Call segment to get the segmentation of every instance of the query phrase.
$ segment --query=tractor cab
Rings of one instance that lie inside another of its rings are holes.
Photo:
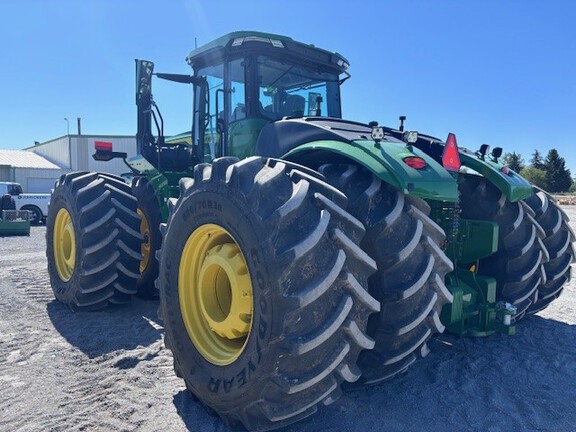
[[[150,92],[153,63],[137,60],[137,73],[138,77],[137,102],[139,109],[138,146],[141,154],[158,168],[181,170],[198,162],[208,162],[220,156],[233,156],[244,158],[255,154],[257,139],[263,127],[272,122],[289,117],[341,117],[340,94],[340,84],[350,76],[346,71],[348,63],[341,55],[295,41],[289,37],[253,32],[233,32],[192,51],[187,58],[187,62],[193,69],[193,75],[155,74],[158,78],[193,84],[193,115],[191,132],[164,141],[161,115],[150,114],[155,108]],[[156,122],[159,138],[154,138],[150,129],[152,119]]]
[[[346,71],[347,61],[339,55],[308,45],[296,42],[290,38],[258,33],[237,32],[225,36],[205,46],[191,52],[187,60],[194,70],[197,84],[195,92],[193,142],[200,146],[204,145],[205,156],[210,159],[224,155],[230,155],[243,158],[254,154],[256,141],[260,131],[266,124],[287,117],[321,116],[328,117],[341,117],[339,85],[342,81],[340,77]]]

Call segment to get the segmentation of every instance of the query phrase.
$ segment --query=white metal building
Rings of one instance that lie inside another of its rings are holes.
[[[100,141],[112,143],[114,152],[125,152],[130,157],[136,155],[136,141],[134,136],[90,135],[65,135],[65,136],[24,149],[39,155],[63,169],[74,171],[91,171],[104,172],[119,175],[130,171],[121,159],[114,159],[108,162],[96,161],[91,157],[95,151],[95,142]]]
[[[54,186],[55,180],[71,169],[64,169],[39,155],[30,152],[19,150],[0,150],[0,181],[15,182],[20,183],[25,192],[30,193],[49,193]]]

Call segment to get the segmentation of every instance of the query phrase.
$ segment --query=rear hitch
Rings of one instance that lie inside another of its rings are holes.
[[[462,269],[458,270],[447,277],[447,287],[452,293],[454,298],[452,304],[445,305],[441,315],[441,321],[450,333],[480,337],[488,336],[497,333],[501,333],[514,336],[517,328],[512,324],[512,320],[517,311],[516,307],[503,301],[496,301],[496,279],[479,275]]]
[[[496,308],[496,317],[497,321],[501,322],[503,326],[509,327],[511,326],[512,318],[517,312],[517,308],[511,304],[503,301],[501,301],[496,304],[495,310]]]

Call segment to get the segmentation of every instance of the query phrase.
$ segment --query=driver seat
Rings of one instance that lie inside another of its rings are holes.
[[[281,115],[289,117],[301,117],[304,115],[305,101],[305,97],[298,95],[288,95],[285,102],[281,105]]]

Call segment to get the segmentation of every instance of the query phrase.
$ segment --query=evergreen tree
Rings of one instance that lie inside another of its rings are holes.
[[[524,160],[519,153],[513,152],[511,153],[506,153],[504,157],[504,160],[506,164],[511,169],[518,173],[525,167],[525,163]]]
[[[548,154],[544,163],[546,173],[546,177],[549,187],[548,191],[552,193],[561,192],[567,192],[570,188],[572,184],[572,180],[570,170],[565,168],[565,162],[564,158],[560,157],[556,149],[551,149]]]
[[[542,156],[538,150],[536,149],[532,155],[532,159],[530,161],[532,167],[539,169],[544,169],[545,167],[544,162]]]

